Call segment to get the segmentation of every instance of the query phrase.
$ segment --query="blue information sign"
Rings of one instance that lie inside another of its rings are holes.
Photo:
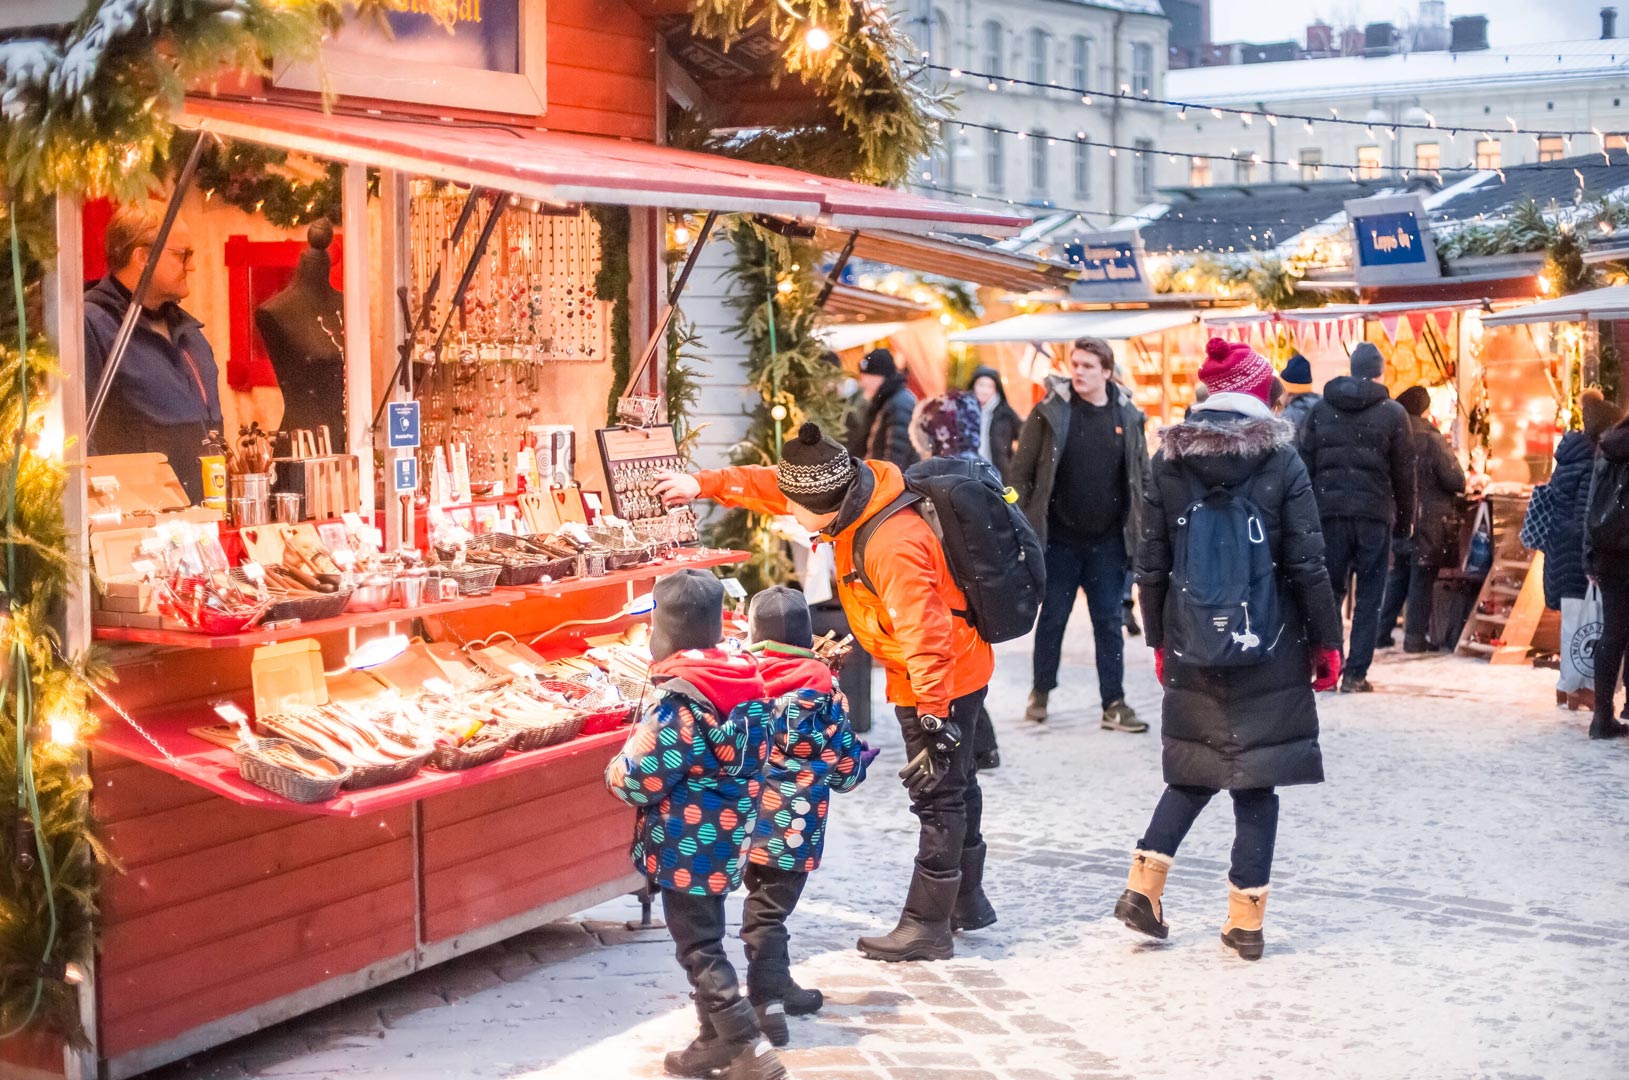
[[[1110,300],[1139,299],[1149,295],[1150,289],[1143,262],[1144,250],[1138,230],[1118,230],[1111,232],[1084,234],[1065,244],[1063,253],[1077,274],[1070,293],[1074,298]]]
[[[420,406],[418,402],[393,402],[388,405],[388,446],[393,449],[406,449],[417,448],[420,444]]]
[[[1392,266],[1424,263],[1427,255],[1422,239],[1419,220],[1412,211],[1405,211],[1356,217],[1354,223],[1361,263],[1366,266]]]
[[[417,458],[412,456],[394,459],[394,490],[398,492],[416,491],[419,483]]]

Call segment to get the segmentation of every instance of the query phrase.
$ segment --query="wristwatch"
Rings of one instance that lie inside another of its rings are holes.
[[[941,718],[928,714],[918,716],[918,722],[922,730],[930,734],[937,733],[943,729],[945,723]]]

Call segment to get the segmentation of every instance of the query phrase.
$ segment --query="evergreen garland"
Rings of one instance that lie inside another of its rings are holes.
[[[280,229],[299,228],[321,217],[338,224],[343,218],[342,183],[344,168],[339,162],[322,162],[319,175],[305,182],[277,170],[286,168],[289,156],[287,151],[250,142],[232,141],[208,146],[200,158],[194,184],[207,201],[218,198],[246,212],[256,214]],[[171,158],[177,165],[186,159],[196,136],[189,133],[177,137]],[[371,187],[376,187],[376,173],[370,170]]]
[[[610,320],[612,380],[607,403],[607,425],[618,423],[618,403],[627,386],[631,372],[631,333],[630,294],[632,277],[630,245],[631,239],[631,215],[627,206],[595,205],[589,208],[600,229],[601,263],[595,279],[595,295],[602,301],[608,300],[612,305]]]

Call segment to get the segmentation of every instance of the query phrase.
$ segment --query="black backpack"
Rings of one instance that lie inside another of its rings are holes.
[[[1034,627],[1045,586],[1045,554],[1038,537],[1016,503],[1016,496],[1004,487],[990,464],[980,459],[934,458],[913,465],[905,471],[906,490],[857,529],[853,546],[854,571],[844,579],[847,584],[857,579],[875,594],[879,591],[864,570],[866,542],[883,522],[902,509],[913,506],[939,538],[952,578],[967,598],[969,610],[952,612],[968,621],[986,642],[997,643],[1024,636]]]
[[[1169,593],[1175,607],[1167,619],[1167,638],[1172,654],[1195,666],[1224,668],[1250,666],[1264,662],[1283,635],[1276,568],[1270,546],[1264,513],[1252,499],[1221,486],[1199,493],[1198,487],[1178,520]]]
[[[1598,461],[1592,483],[1590,501],[1586,516],[1586,524],[1591,542],[1597,549],[1612,551],[1629,551],[1629,462],[1616,462],[1603,458]]]

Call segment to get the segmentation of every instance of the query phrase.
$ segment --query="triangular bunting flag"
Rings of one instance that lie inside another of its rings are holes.
[[[1382,315],[1378,319],[1387,338],[1391,343],[1395,344],[1398,337],[1399,315]]]
[[[1416,340],[1422,339],[1425,324],[1428,316],[1426,312],[1409,312],[1407,316],[1407,321]]]
[[[1451,309],[1439,309],[1431,312],[1432,318],[1434,319],[1444,341],[1448,341],[1448,335],[1454,313]]]

